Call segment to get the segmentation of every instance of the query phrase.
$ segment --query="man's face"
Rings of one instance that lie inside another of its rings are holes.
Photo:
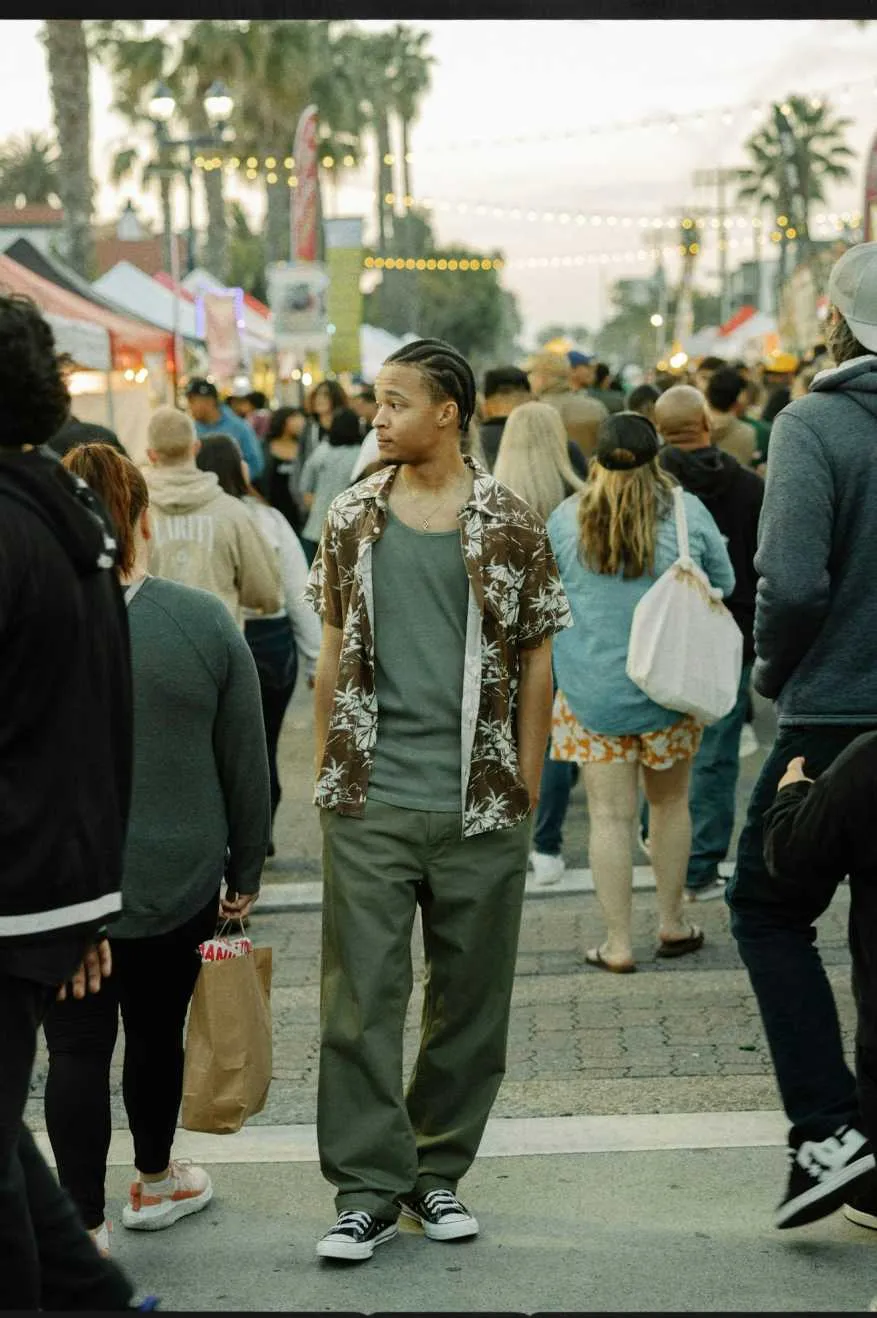
[[[705,396],[713,372],[709,370],[698,369],[695,373],[694,382],[696,388]]]
[[[195,422],[208,423],[216,419],[218,408],[216,400],[212,397],[196,394],[189,396],[187,400],[189,412]]]
[[[458,433],[456,406],[449,400],[435,401],[431,396],[424,376],[416,367],[392,363],[384,366],[378,374],[375,386],[378,407],[374,422],[378,437],[378,446],[381,459],[388,462],[417,464],[434,458],[442,445],[444,436]]]
[[[595,370],[593,364],[578,364],[570,367],[570,384],[574,390],[588,388],[594,385],[595,375]]]

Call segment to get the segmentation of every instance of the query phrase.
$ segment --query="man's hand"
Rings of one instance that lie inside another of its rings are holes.
[[[245,920],[251,913],[259,894],[240,894],[228,889],[220,901],[220,916],[227,920]]]
[[[786,772],[780,781],[778,787],[778,791],[790,785],[800,782],[812,782],[813,780],[807,777],[803,771],[805,760],[804,756],[799,756],[792,759],[788,764]]]
[[[69,989],[74,999],[84,999],[87,993],[96,993],[100,991],[102,980],[112,974],[112,959],[109,941],[104,938],[89,946],[83,956],[83,960],[69,982],[61,985],[57,994],[57,1001],[63,1001],[67,998]]]

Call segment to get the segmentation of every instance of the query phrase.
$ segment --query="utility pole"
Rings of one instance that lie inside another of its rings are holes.
[[[726,185],[737,180],[739,170],[731,168],[696,171],[694,177],[695,187],[714,187],[716,191],[716,214],[719,224],[718,237],[720,294],[720,323],[724,324],[730,317],[730,291],[728,273],[728,242],[726,222],[727,212]]]

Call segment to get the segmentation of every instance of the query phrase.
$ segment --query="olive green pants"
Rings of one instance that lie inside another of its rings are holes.
[[[321,1037],[317,1129],[322,1172],[337,1189],[336,1210],[360,1209],[382,1219],[396,1220],[399,1196],[439,1187],[454,1189],[473,1161],[505,1071],[507,1035],[530,834],[530,822],[463,840],[460,815],[407,810],[369,800],[362,819],[322,810],[324,891],[321,991]],[[413,985],[411,942],[417,905],[421,908],[426,976],[420,1047],[407,1092],[403,1089],[403,1028]]]

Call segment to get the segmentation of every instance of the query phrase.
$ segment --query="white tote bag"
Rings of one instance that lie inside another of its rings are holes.
[[[720,590],[712,587],[707,576],[690,556],[687,524],[682,489],[677,486],[673,491],[679,556],[639,601],[634,612],[628,648],[626,675],[653,701],[668,709],[692,716],[704,724],[713,723],[730,712],[736,703],[742,666],[743,637],[731,613],[723,603]]]

